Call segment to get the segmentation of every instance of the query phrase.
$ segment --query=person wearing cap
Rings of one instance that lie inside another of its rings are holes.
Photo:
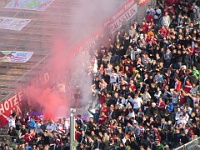
[[[164,147],[163,144],[161,144],[159,139],[157,137],[155,140],[156,150],[163,150]]]

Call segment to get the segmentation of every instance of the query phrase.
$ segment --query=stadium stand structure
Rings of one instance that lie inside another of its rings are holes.
[[[53,43],[51,38],[56,30],[62,27],[65,31],[70,30],[70,17],[74,14],[71,14],[71,10],[72,10],[79,5],[78,1],[61,0],[57,0],[52,3],[45,11],[35,11],[15,9],[9,9],[4,7],[11,1],[6,0],[4,1],[0,1],[0,17],[11,17],[27,19],[31,19],[31,22],[20,31],[14,31],[10,30],[0,29],[0,51],[21,51],[34,52],[33,56],[28,62],[24,63],[0,63],[0,101],[2,101],[9,98],[12,94],[16,92],[18,87],[22,87],[26,85],[28,81],[37,76],[40,71],[40,68],[46,67],[45,60],[49,55],[49,51]],[[120,6],[124,2],[120,2],[116,3],[116,8]],[[74,43],[79,40],[75,39],[70,40]],[[81,36],[78,37],[81,38]]]
[[[56,29],[60,28],[61,26],[67,30],[70,26],[69,20],[70,14],[70,10],[76,6],[76,2],[72,1],[59,0],[50,5],[46,10],[41,12],[39,11],[34,11],[15,9],[8,9],[4,8],[7,4],[3,1],[0,2],[0,16],[5,17],[11,17],[27,19],[33,19],[30,23],[20,31],[14,31],[10,30],[0,29],[0,50],[3,51],[11,50],[20,51],[27,51],[34,52],[33,57],[26,63],[0,63],[0,101],[4,100],[17,90],[17,86],[23,86],[28,81],[39,73],[39,69],[34,69],[34,72],[32,69],[37,66],[37,68],[41,68],[45,65],[43,61],[49,54],[49,50],[52,45],[51,37]],[[64,17],[66,19],[59,20]],[[26,75],[26,79],[22,77]],[[29,73],[31,69],[31,73]]]

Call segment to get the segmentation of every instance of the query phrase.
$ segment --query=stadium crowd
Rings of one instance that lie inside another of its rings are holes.
[[[90,50],[90,54],[95,57],[94,66],[97,67],[93,73],[92,97],[90,101],[87,110],[89,114],[89,120],[84,120],[81,115],[76,116],[75,132],[75,136],[77,143],[77,150],[167,150],[176,148],[190,141],[196,136],[200,136],[200,84],[199,80],[200,60],[200,37],[199,10],[198,1],[190,0],[165,0],[165,2],[158,0],[154,9],[150,4],[146,11],[146,15],[144,19],[140,24],[134,20],[128,28],[126,23],[115,35],[107,34],[97,44],[95,49]],[[9,121],[9,131],[6,133],[12,137],[12,144],[0,145],[0,149],[8,149],[12,148],[17,150],[32,149],[55,149],[62,150],[69,149],[69,125],[65,118],[61,119],[54,123],[52,120],[44,121],[35,116],[28,117],[28,115],[21,117],[14,114],[8,116],[3,116]],[[0,141],[6,141],[7,139],[1,137]]]

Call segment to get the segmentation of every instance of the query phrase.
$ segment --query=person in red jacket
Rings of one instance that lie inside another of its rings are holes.
[[[107,107],[106,103],[103,103],[101,110],[101,112],[104,112],[106,116],[107,114],[108,116],[108,105]]]
[[[99,116],[98,124],[102,124],[107,122],[107,117],[103,111],[100,117]]]
[[[159,110],[163,112],[165,111],[165,103],[161,97],[159,99],[158,106]]]
[[[184,90],[186,93],[190,93],[190,92],[192,88],[192,83],[191,85],[190,81],[188,77],[185,82],[184,89]]]
[[[31,129],[30,132],[26,132],[24,136],[25,143],[26,142],[28,142],[29,143],[34,141],[35,137],[35,133],[33,129]]]
[[[78,141],[80,141],[81,137],[81,132],[76,129],[75,134],[75,139]]]
[[[144,21],[142,21],[141,28],[144,33],[147,33],[148,31],[148,24]]]
[[[193,49],[190,44],[189,46],[188,44],[187,49],[189,52],[191,57],[193,57],[195,53],[194,47]]]
[[[186,103],[187,93],[186,95],[185,91],[181,90],[180,95],[180,96],[179,104],[182,106]]]
[[[162,25],[162,26],[158,32],[159,32],[160,36],[164,38],[165,37],[167,36],[168,32],[168,31],[164,25]]]
[[[149,23],[151,22],[152,19],[153,21],[154,17],[150,12],[149,12],[148,11],[145,17],[146,22]]]
[[[182,84],[180,80],[179,82],[179,80],[176,76],[174,80],[175,80],[175,85],[174,89],[177,93],[178,92],[181,90],[181,86]]]
[[[104,91],[102,91],[99,98],[100,104],[106,103],[105,102],[106,98],[106,95]]]
[[[130,87],[132,91],[135,92],[136,90],[136,85],[135,85],[133,80],[130,80],[129,85],[129,89]]]

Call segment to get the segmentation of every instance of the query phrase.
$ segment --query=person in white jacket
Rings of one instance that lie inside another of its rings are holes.
[[[161,20],[161,25],[163,25],[167,28],[168,28],[171,22],[171,19],[169,15],[168,16],[168,12],[165,12],[165,13]]]

